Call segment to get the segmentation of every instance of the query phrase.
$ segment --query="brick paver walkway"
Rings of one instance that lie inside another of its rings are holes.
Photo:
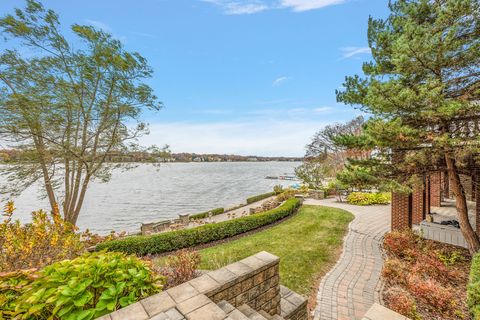
[[[317,297],[317,305],[314,311],[314,320],[331,320],[361,319],[375,302],[380,302],[379,294],[382,284],[380,280],[380,276],[383,260],[380,246],[383,236],[390,229],[390,206],[355,206],[337,202],[333,199],[319,200],[308,200],[304,204],[329,206],[344,209],[354,214],[355,218],[349,226],[349,231],[345,239],[343,252],[339,260],[330,272],[325,275],[320,284]]]

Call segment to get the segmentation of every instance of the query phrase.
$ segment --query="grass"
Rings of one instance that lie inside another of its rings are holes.
[[[343,237],[346,232],[349,222],[353,219],[353,215],[346,211],[339,209],[326,207],[305,205],[300,208],[298,214],[284,222],[271,228],[243,238],[201,250],[200,254],[202,259],[200,269],[213,270],[242,259],[261,251],[267,251],[280,257],[280,275],[282,284],[297,292],[306,296],[310,296],[318,279],[326,273],[337,260],[342,246]]]

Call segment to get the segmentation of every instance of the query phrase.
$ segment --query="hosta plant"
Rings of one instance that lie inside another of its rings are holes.
[[[32,269],[28,270],[24,270],[5,273],[0,273],[0,319],[10,319],[14,316],[15,312],[16,301],[19,296],[24,293],[26,289],[38,276],[37,269]]]
[[[75,259],[61,261],[41,269],[39,278],[33,281],[16,301],[15,311],[17,319],[61,319],[74,320],[93,319],[136,302],[140,299],[161,291],[165,278],[156,276],[152,273],[149,265],[137,257],[115,252],[109,253],[98,252],[85,254]]]

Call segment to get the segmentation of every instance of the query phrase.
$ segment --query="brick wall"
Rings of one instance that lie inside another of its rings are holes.
[[[392,193],[391,218],[391,228],[393,231],[406,229],[412,227],[410,226],[411,204],[410,195],[401,193]]]
[[[467,200],[472,201],[474,200],[473,195],[473,180],[471,176],[460,174],[460,180],[465,193],[466,197]]]
[[[423,184],[414,187],[412,195],[412,224],[418,224],[422,221],[424,220],[424,194],[425,190],[424,189]]]
[[[430,173],[430,205],[434,207],[439,207],[441,206],[442,196],[442,184],[441,173],[439,170],[438,172],[434,172]]]

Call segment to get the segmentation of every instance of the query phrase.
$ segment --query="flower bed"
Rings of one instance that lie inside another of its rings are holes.
[[[384,290],[384,297],[387,307],[412,319],[471,319],[466,302],[466,289],[470,264],[470,255],[465,249],[424,239],[410,231],[390,232],[385,236],[384,247],[388,256],[382,271],[382,275],[386,282],[386,290]]]
[[[217,223],[204,225],[194,228],[175,231],[146,236],[133,236],[111,241],[100,243],[95,250],[101,250],[118,251],[136,254],[141,256],[149,254],[157,254],[195,246],[227,238],[268,225],[294,213],[301,203],[299,199],[292,198],[277,208],[254,215]]]

